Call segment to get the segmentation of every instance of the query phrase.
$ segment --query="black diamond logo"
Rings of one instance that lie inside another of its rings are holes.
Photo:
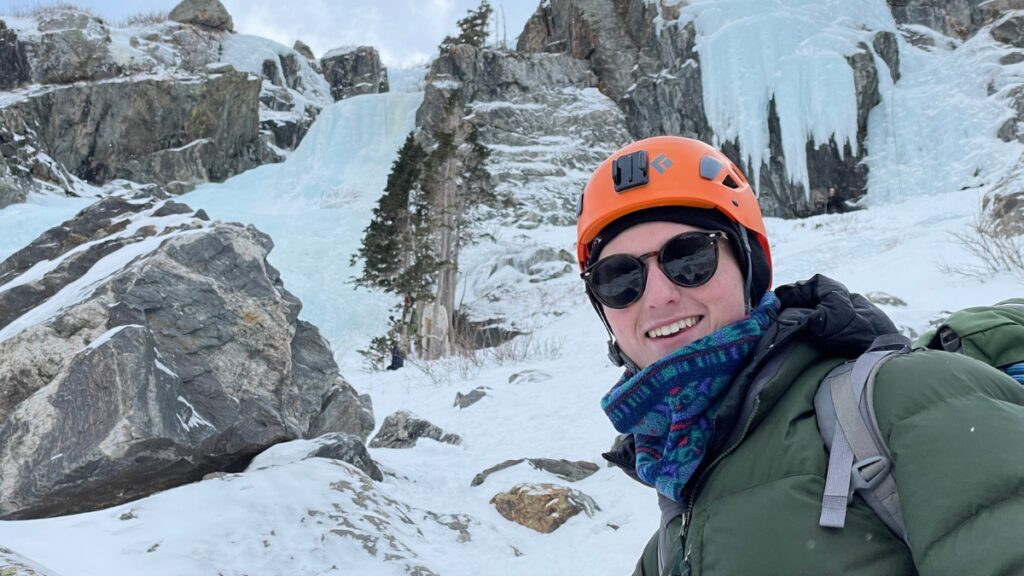
[[[652,166],[660,173],[658,174],[664,174],[666,170],[672,166],[672,161],[663,152],[652,162]]]

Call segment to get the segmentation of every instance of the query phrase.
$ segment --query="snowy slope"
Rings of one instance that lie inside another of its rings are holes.
[[[592,518],[577,516],[549,536],[506,522],[488,502],[493,495],[522,481],[566,482],[522,464],[495,474],[479,487],[469,487],[474,474],[509,458],[542,457],[599,462],[614,433],[597,403],[619,374],[603,355],[605,336],[579,285],[559,285],[570,312],[538,323],[524,359],[449,360],[387,373],[365,373],[353,351],[383,330],[390,298],[351,288],[348,258],[358,242],[399,145],[410,129],[420,94],[390,94],[354,97],[325,109],[299,149],[283,164],[258,168],[222,184],[206,185],[183,199],[215,217],[254,223],[276,240],[270,259],[281,270],[285,285],[304,301],[303,317],[321,327],[342,362],[342,372],[360,392],[371,393],[378,419],[405,408],[464,438],[461,447],[426,441],[409,450],[370,449],[387,474],[384,481],[365,489],[363,498],[344,487],[362,485],[358,471],[324,460],[298,460],[307,447],[302,441],[279,446],[244,473],[187,486],[109,510],[57,519],[0,523],[0,544],[61,576],[217,574],[407,574],[415,565],[440,575],[628,574],[659,517],[653,493],[608,467],[572,486],[593,497],[601,509]],[[1024,294],[1022,279],[1006,273],[981,280],[948,272],[976,261],[949,236],[973,218],[981,197],[1021,154],[1020,145],[1000,142],[994,132],[1008,114],[1001,92],[1016,71],[989,67],[1003,50],[981,37],[952,49],[923,50],[900,43],[904,77],[895,85],[882,85],[882,103],[873,113],[869,139],[871,178],[866,211],[791,221],[768,219],[777,285],[825,272],[859,292],[884,291],[907,301],[907,307],[884,306],[898,324],[919,333],[945,311]],[[84,201],[51,199],[0,210],[0,259],[82,207]],[[749,38],[749,54],[794,58],[804,66],[827,66],[833,56],[771,48],[787,33],[806,35],[817,21],[773,19],[774,35]],[[797,130],[841,129],[849,111],[819,109],[813,115],[794,104],[786,116]],[[522,233],[530,242],[573,246],[574,228],[547,226]],[[797,96],[788,78],[808,78],[810,68],[794,76],[766,77],[749,87],[761,94],[773,89]],[[481,386],[489,388],[487,397],[463,410],[451,406],[454,396]],[[827,40],[808,40],[805,49],[843,37],[849,25],[817,26]],[[757,2],[716,2],[721,20]],[[349,528],[330,514],[338,508],[362,514]],[[345,531],[380,537],[373,554]],[[706,9],[710,19],[709,2],[692,2],[688,10]],[[804,6],[796,1],[767,5]],[[507,302],[510,315],[520,303]],[[467,278],[481,274],[468,266]]]

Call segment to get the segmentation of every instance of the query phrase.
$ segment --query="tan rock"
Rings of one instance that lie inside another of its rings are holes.
[[[551,533],[572,517],[584,511],[590,517],[599,508],[592,498],[574,489],[553,484],[531,484],[525,483],[514,486],[510,491],[497,494],[491,500],[500,514],[507,519],[542,533]]]

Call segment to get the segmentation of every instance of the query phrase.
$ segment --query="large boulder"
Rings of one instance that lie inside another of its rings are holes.
[[[351,48],[339,48],[330,51],[321,58],[320,63],[324,76],[331,87],[331,94],[335,101],[361,94],[383,93],[389,90],[387,70],[381,63],[377,49],[367,46]]]
[[[191,24],[215,30],[233,31],[233,19],[219,0],[183,0],[172,10],[168,16],[171,20],[182,23]]]
[[[277,442],[305,437],[329,403],[337,416],[317,425],[317,432],[344,432],[365,440],[372,428],[372,417],[360,414],[363,405],[338,372],[326,343],[313,326],[297,319],[302,304],[284,288],[278,272],[265,260],[273,241],[253,227],[209,222],[186,206],[155,198],[111,196],[96,203],[0,264],[0,518],[23,518],[62,515],[107,507],[199,479],[211,471],[241,471],[251,458]]]
[[[78,177],[95,184],[102,184],[116,178],[174,186],[181,192],[205,181],[220,181],[259,164],[258,80],[246,74],[230,70],[224,73],[197,77],[189,81],[151,78],[113,83],[79,84],[37,94],[0,110],[0,125],[13,130],[23,126],[35,126],[31,133],[23,133],[35,148],[47,154]]]

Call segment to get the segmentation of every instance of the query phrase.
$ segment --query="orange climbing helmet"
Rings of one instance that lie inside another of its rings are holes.
[[[630,214],[660,207],[683,207],[717,210],[729,220],[743,227],[759,244],[766,260],[769,286],[771,273],[771,254],[764,223],[758,201],[748,181],[734,163],[718,150],[698,140],[673,136],[658,136],[634,142],[617,151],[600,165],[591,177],[583,192],[578,209],[577,242],[577,258],[581,270],[586,267],[592,255],[594,240],[612,223]]]

